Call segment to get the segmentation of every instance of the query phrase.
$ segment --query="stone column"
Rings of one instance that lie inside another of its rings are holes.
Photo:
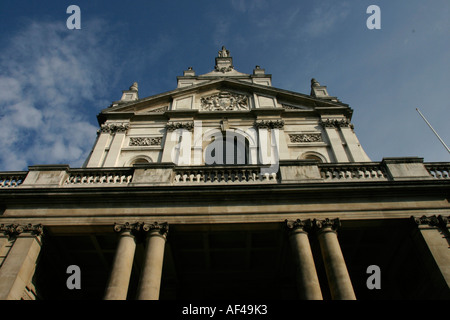
[[[323,299],[317,274],[308,236],[308,233],[304,230],[312,225],[310,220],[304,221],[299,220],[291,221],[286,220],[286,225],[289,231],[289,237],[293,256],[296,269],[297,283],[300,299],[311,300],[321,300]]]
[[[339,243],[336,230],[340,225],[339,219],[334,219],[332,220],[326,219],[324,220],[315,220],[314,223],[318,230],[318,237],[325,266],[328,281],[330,288],[332,299],[337,300],[355,300],[356,298],[350,278]]]
[[[16,238],[14,243],[0,269],[0,300],[19,300],[24,296],[27,285],[31,282],[35,270],[37,259],[39,255],[41,247],[41,239],[43,231],[42,225],[29,225],[24,226],[20,225],[0,226],[0,231],[7,233],[12,237]]]
[[[159,298],[161,279],[162,274],[165,245],[168,231],[168,223],[160,224],[156,222],[150,225],[144,224],[143,229],[147,233],[146,238],[146,243],[144,263],[138,288],[138,300],[158,300]]]
[[[136,247],[135,232],[139,229],[139,225],[131,225],[128,223],[123,224],[115,224],[114,229],[115,231],[120,233],[119,243],[116,251],[112,269],[104,297],[105,300],[126,300],[127,296],[130,278],[132,270],[134,256]]]
[[[412,221],[417,225],[413,237],[416,243],[421,256],[426,266],[429,275],[434,284],[435,289],[435,293],[438,297],[437,298],[449,299],[450,295],[449,291],[450,285],[450,238],[449,225],[450,217],[434,216],[427,217],[423,216],[419,218],[412,217]]]

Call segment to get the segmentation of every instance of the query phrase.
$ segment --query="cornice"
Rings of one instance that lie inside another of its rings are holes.
[[[128,103],[113,107],[106,108],[101,111],[101,114],[106,114],[122,112],[130,112],[130,107],[138,108],[149,102],[156,101],[163,99],[170,101],[175,97],[192,92],[195,92],[202,88],[208,89],[212,87],[217,87],[222,88],[227,86],[242,89],[240,90],[248,89],[255,93],[264,93],[272,95],[292,101],[293,100],[301,99],[310,106],[315,107],[321,107],[328,111],[331,108],[341,108],[348,109],[349,105],[339,102],[332,102],[313,97],[309,95],[273,87],[242,81],[235,79],[223,78],[209,81],[186,87],[177,88],[173,90],[165,92],[144,98]]]

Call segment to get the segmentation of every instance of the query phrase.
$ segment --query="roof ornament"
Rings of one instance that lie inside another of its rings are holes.
[[[222,48],[218,53],[218,57],[222,57],[222,58],[226,57],[230,57],[230,51],[225,48],[225,46],[222,46]]]
[[[133,86],[130,86],[129,90],[132,91],[136,91],[137,93],[138,89],[138,84],[139,83],[135,82],[131,85]]]
[[[315,87],[320,86],[320,83],[314,78],[312,78],[311,81],[311,87]]]
[[[334,102],[340,102],[338,98],[329,95],[326,86],[322,86],[315,78],[311,78],[311,90],[310,95],[313,97],[328,100]]]
[[[218,51],[218,57],[216,57],[215,62],[216,62],[215,69],[216,71],[224,73],[232,71],[234,68],[232,62],[232,58],[230,55],[230,51],[225,48],[225,46],[222,46],[222,49]]]

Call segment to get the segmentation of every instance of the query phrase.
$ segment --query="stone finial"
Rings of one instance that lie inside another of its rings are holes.
[[[225,48],[225,46],[222,46],[222,48],[218,53],[218,57],[222,57],[222,58],[226,57],[230,57],[230,51]]]
[[[184,76],[195,76],[195,72],[192,66],[191,66],[187,68],[188,69],[184,71]]]
[[[138,89],[138,84],[139,83],[135,82],[131,85],[133,86],[130,86],[129,90],[132,91],[136,91],[137,93]]]
[[[320,86],[320,83],[314,78],[312,78],[311,81],[311,87],[315,87]]]
[[[329,96],[326,86],[322,86],[315,78],[311,78],[311,89],[310,96],[318,98],[328,100],[334,102],[341,102],[335,97]]]

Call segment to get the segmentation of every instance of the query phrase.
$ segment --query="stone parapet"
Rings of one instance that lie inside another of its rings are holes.
[[[449,180],[450,163],[423,163],[423,158],[410,157],[406,158],[385,158],[380,162],[319,163],[313,160],[281,160],[278,165],[278,172],[267,173],[268,165],[241,165],[203,166],[177,166],[172,163],[158,163],[142,164],[131,167],[95,168],[71,168],[67,165],[52,165],[30,166],[29,171],[13,172],[0,172],[0,190],[15,188],[108,187],[116,187],[164,185],[194,185],[214,183],[237,184],[246,184],[271,183],[280,184],[303,183],[367,182],[373,182],[427,180]]]

